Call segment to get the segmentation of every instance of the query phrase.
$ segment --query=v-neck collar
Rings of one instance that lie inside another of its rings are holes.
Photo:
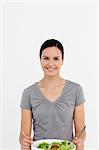
[[[46,97],[42,91],[41,90],[38,84],[38,82],[35,83],[35,84],[41,95],[45,100],[51,103],[55,103],[59,101],[59,100],[63,94],[65,89],[68,85],[69,84],[69,80],[65,80],[65,83],[61,93],[58,97],[54,100],[53,101]]]

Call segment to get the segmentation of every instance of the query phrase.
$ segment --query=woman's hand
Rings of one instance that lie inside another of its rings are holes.
[[[33,144],[33,139],[32,141],[31,137],[24,135],[26,134],[22,131],[20,138],[21,150],[31,150],[31,144]]]
[[[84,143],[83,139],[76,137],[75,136],[72,142],[76,145],[76,150],[84,150]]]

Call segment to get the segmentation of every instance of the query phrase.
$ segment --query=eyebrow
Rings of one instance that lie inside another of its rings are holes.
[[[43,55],[43,57],[48,57],[50,56]],[[58,56],[54,56],[56,57],[60,57],[59,54]]]

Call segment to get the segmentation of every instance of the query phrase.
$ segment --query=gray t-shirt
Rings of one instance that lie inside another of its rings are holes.
[[[76,83],[72,82],[68,80],[68,82],[66,82],[61,94],[57,99],[57,100],[53,102],[49,100],[45,97],[40,89],[38,84],[37,82],[25,89],[23,92],[22,98],[20,106],[24,109],[28,109],[32,111],[33,121],[34,140],[47,139],[66,139],[71,141],[73,137],[73,123],[74,111],[75,107],[83,103],[84,103],[85,99],[84,96],[83,91],[80,85]]]

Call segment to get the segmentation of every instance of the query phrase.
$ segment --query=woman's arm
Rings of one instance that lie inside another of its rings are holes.
[[[73,141],[76,145],[77,146],[77,150],[83,150],[84,148],[84,142],[86,135],[86,131],[84,131],[81,135],[79,139],[77,139],[77,138],[84,127],[85,125],[85,116],[84,107],[84,103],[75,107],[74,118],[74,123],[75,133],[75,137]]]
[[[30,145],[31,145],[33,141],[32,142],[31,136],[32,122],[32,114],[31,110],[25,109],[21,109],[21,127],[19,140],[21,145],[21,150],[25,150],[23,149],[27,148],[25,149],[30,150]]]

